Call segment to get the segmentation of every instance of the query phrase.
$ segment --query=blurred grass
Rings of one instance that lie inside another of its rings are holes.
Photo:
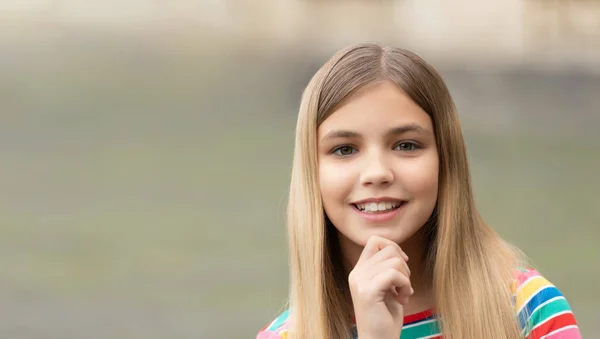
[[[145,40],[79,34],[59,36],[44,43],[5,42],[1,63],[0,190],[0,289],[0,335],[13,338],[166,338],[248,338],[275,316],[284,301],[287,288],[284,212],[293,145],[293,135],[299,94],[318,57],[289,53],[268,57],[249,51],[235,55],[206,54],[196,45],[161,50],[160,44]],[[593,90],[577,101],[585,104],[565,114],[556,108],[569,93],[571,82],[600,86],[600,79],[583,77],[544,93],[546,82],[561,83],[561,75],[536,78],[517,95],[506,89],[507,83],[493,82],[503,75],[461,73],[465,81],[449,69],[449,81],[464,118],[477,198],[484,216],[504,236],[524,249],[548,278],[559,286],[572,304],[585,336],[598,331],[600,295],[595,289],[600,283],[598,239],[600,223],[598,181],[600,139],[589,124],[600,122]],[[499,127],[480,119],[482,106],[495,114],[524,113],[511,123]],[[490,81],[489,99],[465,84],[484,79]],[[542,95],[545,101],[529,111],[526,102]],[[513,99],[522,104],[501,105]]]

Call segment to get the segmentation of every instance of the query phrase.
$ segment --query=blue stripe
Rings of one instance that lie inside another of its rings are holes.
[[[409,322],[402,325],[405,326],[415,324],[417,323],[426,321],[434,319],[436,317],[433,315],[426,318],[424,318],[411,322]]]
[[[538,306],[551,299],[557,297],[563,296],[559,290],[553,285],[548,285],[547,287],[541,290],[532,298],[528,302],[518,315],[521,329],[524,329],[526,325],[527,319],[533,312]]]
[[[288,317],[289,312],[289,308],[288,310],[284,311],[280,316],[276,318],[272,324],[267,328],[268,331],[272,331],[276,330],[284,324]]]

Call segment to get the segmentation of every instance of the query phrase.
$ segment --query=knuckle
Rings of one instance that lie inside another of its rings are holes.
[[[399,252],[397,253],[403,254],[404,252],[400,246],[396,244],[396,250]]]
[[[348,281],[351,286],[354,285],[356,285],[357,281],[356,273],[353,270],[348,276]]]
[[[410,281],[407,276],[406,276],[397,270],[393,269],[393,274],[398,280],[400,282],[403,284],[410,284]]]
[[[391,256],[395,254],[396,252],[396,250],[391,246],[387,246],[381,251],[385,251],[385,254]]]
[[[387,250],[393,253],[396,253],[397,252],[397,248],[395,244],[391,243],[393,244],[388,244],[386,247]]]
[[[402,270],[404,267],[404,261],[401,259],[397,257],[392,257],[394,258],[390,259],[394,268],[395,268],[398,270]]]
[[[392,268],[388,268],[386,271],[386,274],[392,277],[398,276],[396,275],[399,273],[396,269]]]

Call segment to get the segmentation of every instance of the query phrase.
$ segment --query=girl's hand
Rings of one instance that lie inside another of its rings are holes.
[[[349,283],[355,315],[358,335],[359,339],[400,339],[404,316],[403,305],[407,304],[409,296],[414,292],[410,283],[410,271],[406,262],[409,258],[396,243],[382,237],[372,236],[366,244],[356,265],[349,275]]]

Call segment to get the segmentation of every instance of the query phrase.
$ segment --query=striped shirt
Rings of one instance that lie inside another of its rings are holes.
[[[512,287],[513,295],[519,323],[522,330],[523,338],[528,339],[581,339],[581,335],[572,311],[566,299],[554,285],[533,269],[524,269],[519,271]],[[442,335],[436,315],[430,310],[405,316],[401,335],[402,339],[441,339]],[[289,322],[289,310],[286,310],[270,323],[259,331],[256,339],[287,339]],[[357,338],[355,327],[352,334]]]

